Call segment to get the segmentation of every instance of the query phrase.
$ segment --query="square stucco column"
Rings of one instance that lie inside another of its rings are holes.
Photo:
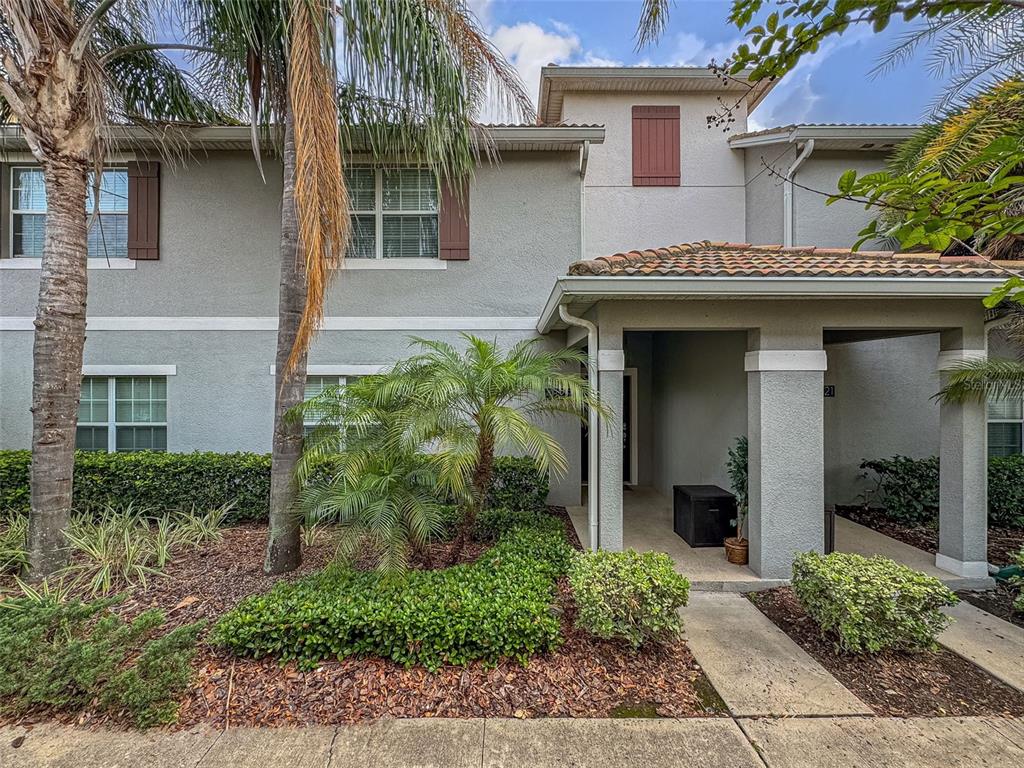
[[[983,578],[988,577],[987,558],[987,428],[985,404],[979,400],[962,404],[941,404],[940,409],[939,545],[936,560],[937,567],[962,577]],[[986,358],[985,349],[945,349],[940,352],[937,367],[944,386],[948,378],[946,371],[961,361]]]
[[[824,545],[824,456],[823,389],[826,352],[813,350],[760,350],[747,352],[744,366],[748,374],[749,507],[748,530],[751,569],[763,578],[789,579],[794,554],[812,550],[822,552]]]
[[[624,353],[622,349],[600,349],[598,355],[598,374],[601,401],[609,411],[608,419],[602,418],[599,436],[599,529],[598,542],[600,548],[612,551],[621,551],[623,547],[623,447],[622,439]]]

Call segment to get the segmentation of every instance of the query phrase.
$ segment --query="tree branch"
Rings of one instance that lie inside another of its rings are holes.
[[[70,53],[73,60],[80,61],[89,43],[94,29],[99,22],[118,0],[101,0],[83,23],[71,46]]]
[[[142,43],[125,46],[110,50],[101,57],[101,63],[106,64],[111,60],[131,53],[145,51],[182,50],[194,51],[215,54],[215,50],[205,46],[171,42],[165,42],[161,43]]]

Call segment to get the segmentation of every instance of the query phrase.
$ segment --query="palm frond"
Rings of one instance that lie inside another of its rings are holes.
[[[972,401],[999,400],[1024,397],[1024,362],[1017,360],[992,359],[962,362],[948,373],[947,383],[935,398],[948,403],[963,403]]]

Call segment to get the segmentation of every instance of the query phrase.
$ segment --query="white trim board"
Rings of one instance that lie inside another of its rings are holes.
[[[516,316],[504,317],[396,316],[392,317],[368,316],[357,317],[329,316],[324,318],[322,329],[329,331],[487,331],[502,330],[536,331],[537,317]],[[275,316],[209,316],[205,317],[165,316],[96,316],[87,318],[87,330],[95,331],[277,331],[279,319]],[[33,331],[34,318],[30,316],[0,316],[0,331]]]
[[[321,364],[317,365],[307,365],[306,370],[307,375],[326,375],[349,376],[358,376],[379,374],[390,368],[390,364]],[[272,364],[268,368],[271,375],[276,375],[276,365]]]
[[[116,365],[92,365],[83,365],[82,373],[86,376],[176,376],[176,365],[154,365],[138,364]]]
[[[827,353],[823,350],[761,350],[745,352],[744,367],[745,372],[776,371],[827,371]]]
[[[136,270],[136,260],[125,258],[108,259],[96,257],[90,257],[87,262],[87,270]],[[32,257],[0,258],[0,270],[42,270],[42,259]]]

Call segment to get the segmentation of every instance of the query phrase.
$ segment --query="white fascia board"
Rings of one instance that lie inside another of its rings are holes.
[[[713,298],[783,298],[804,299],[827,298],[983,298],[1005,281],[999,278],[843,277],[688,277],[682,276],[630,277],[566,276],[557,279],[538,322],[538,332],[547,334],[558,321],[558,305],[570,302],[575,295],[598,300],[602,298],[694,297]]]
[[[527,144],[532,143],[548,145],[553,143],[578,144],[583,141],[588,141],[594,144],[603,144],[605,136],[605,130],[603,126],[586,127],[564,126],[538,127],[498,127],[488,128],[484,125],[480,130],[489,138],[496,143],[504,143]]]
[[[871,142],[902,142],[914,135],[919,129],[918,125],[902,126],[867,125],[863,126],[816,126],[806,125],[750,136],[735,136],[727,140],[731,148],[747,148],[785,143],[797,143],[811,139],[836,139],[857,140]]]

